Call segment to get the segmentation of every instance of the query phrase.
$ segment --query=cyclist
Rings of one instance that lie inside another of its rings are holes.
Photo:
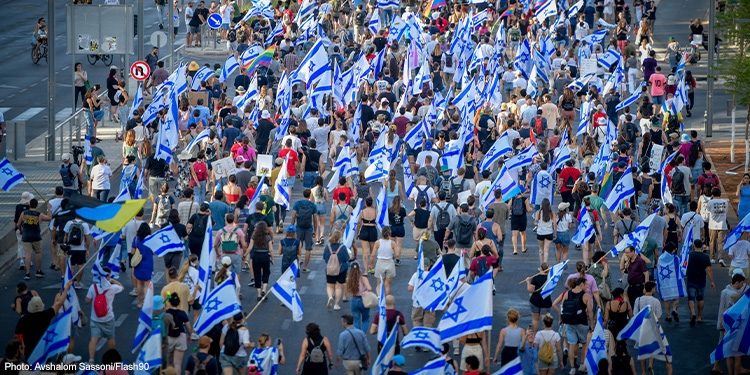
[[[32,42],[35,46],[34,50],[34,54],[38,56],[39,48],[42,43],[46,45],[47,43],[47,35],[46,22],[44,18],[39,18],[38,22],[35,27],[34,33],[32,38]]]

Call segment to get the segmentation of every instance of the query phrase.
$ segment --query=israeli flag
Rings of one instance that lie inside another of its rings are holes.
[[[233,55],[229,55],[226,60],[219,79],[220,83],[226,82],[227,78],[235,71],[240,67],[236,57]]]
[[[519,44],[518,50],[516,56],[514,60],[514,66],[521,72],[523,77],[528,80],[531,69],[532,62],[531,59],[531,48],[527,38],[523,42]],[[553,0],[547,0],[550,1],[555,1]]]
[[[169,225],[153,233],[144,240],[143,245],[144,245],[153,250],[154,254],[159,257],[162,257],[168,253],[175,252],[183,252],[184,248],[183,241],[175,231],[172,225]]]
[[[458,168],[463,165],[463,145],[459,142],[455,142],[440,158],[440,165],[446,165],[449,169],[454,177]]]
[[[526,166],[531,165],[534,158],[539,155],[539,153],[535,145],[532,144],[526,149],[506,161],[504,165],[509,170],[520,168]]]
[[[206,294],[205,303],[200,314],[194,324],[196,333],[200,336],[207,334],[213,326],[220,322],[233,316],[242,310],[237,297],[234,278],[230,277]]]
[[[446,363],[444,355],[427,362],[422,368],[411,372],[410,371],[409,375],[446,375],[446,372],[444,370],[446,366],[450,366],[452,370],[452,365]],[[405,347],[402,340],[401,348]],[[440,354],[440,352],[436,352],[436,354]],[[423,328],[421,327],[414,327],[417,328]]]
[[[312,16],[317,8],[317,4],[316,0],[304,0],[301,5],[299,10],[295,17],[294,22],[300,25],[307,17]]]
[[[554,160],[549,168],[550,171],[555,171],[559,168],[561,169],[565,167],[565,162],[571,159],[570,149],[567,146],[567,139],[564,143],[562,139],[559,145],[555,152]],[[567,130],[566,130],[562,138],[566,138]]]
[[[36,366],[45,364],[48,360],[53,359],[58,355],[66,352],[70,343],[71,331],[71,309],[67,309],[55,317],[34,349],[29,356],[26,362],[33,368]]]
[[[405,135],[404,142],[408,144],[412,149],[416,149],[423,146],[423,138],[428,137],[423,131],[423,126],[416,125],[410,129]]]
[[[121,183],[120,191],[113,201],[113,203],[122,203],[132,199],[131,198],[127,185],[122,185]]]
[[[86,163],[86,165],[92,165],[93,162],[92,151],[90,140],[90,136],[89,134],[85,134],[84,145],[84,160]]]
[[[134,375],[151,375],[151,369],[155,369],[160,367],[162,363],[162,344],[161,327],[156,327],[148,338],[140,352],[136,360]]]
[[[554,199],[555,181],[553,177],[545,170],[540,170],[534,177],[531,184],[530,200],[530,204],[537,205],[541,205],[544,199],[548,199],[552,203]]]
[[[178,96],[187,91],[188,87],[187,82],[187,64],[181,63],[179,67],[168,77],[168,82],[172,83],[170,89],[170,95],[174,94]]]
[[[457,262],[456,266],[452,270],[447,279],[447,285],[449,298],[455,298],[458,291],[458,287],[460,286],[462,281],[465,282],[467,274],[464,264],[462,260]],[[465,249],[461,256],[463,257],[465,253]]]
[[[619,103],[616,107],[616,111],[619,111],[635,103],[641,98],[642,94],[643,93],[641,89],[645,84],[643,81],[636,89],[630,97],[629,97],[625,100]]]
[[[203,141],[209,138],[211,132],[211,128],[207,128],[202,131],[189,143],[185,149],[185,151],[189,153],[195,146],[200,144]]]
[[[581,211],[578,219],[579,223],[578,227],[574,235],[571,240],[574,244],[580,245],[585,242],[589,240],[595,233],[595,224],[592,220],[591,215],[588,214],[588,210],[584,207]]]
[[[69,288],[67,295],[62,307],[64,311],[65,310],[70,309],[71,313],[72,324],[80,328],[84,327],[83,326],[83,322],[80,316],[79,312],[81,311],[78,297],[74,288]],[[71,262],[69,257],[66,263],[66,272],[64,276],[62,284],[62,288],[64,289],[65,284],[69,281],[73,279],[73,274]]]
[[[254,360],[258,368],[258,372],[261,374],[276,375],[278,370],[279,353],[277,348],[273,346],[269,347],[261,348],[255,348],[252,352],[250,360]]]
[[[606,205],[610,212],[616,212],[618,207],[622,202],[626,202],[635,194],[634,183],[632,175],[632,168],[628,167],[623,173],[619,180],[610,192],[605,202]]]
[[[152,324],[153,308],[153,299],[154,295],[153,288],[153,283],[149,282],[149,284],[145,294],[142,307],[139,316],[138,322],[139,322],[132,348],[132,353],[135,353],[141,345],[145,343],[153,330]]]
[[[678,279],[685,279],[686,277],[687,268],[690,250],[693,243],[694,242],[693,227],[689,226],[686,230],[683,239],[683,243],[681,251],[679,257],[679,272]]]
[[[111,277],[114,279],[119,279],[119,272],[121,272],[120,268],[121,254],[121,244],[118,243],[115,247],[110,256],[107,263],[107,267],[109,267],[111,271]]]
[[[442,258],[440,257],[417,287],[414,293],[414,298],[420,306],[421,306],[427,311],[434,311],[444,309],[448,301],[448,285]]]
[[[652,213],[635,228],[635,230],[623,238],[616,246],[611,249],[611,253],[613,257],[616,257],[619,253],[624,251],[629,246],[633,246],[639,254],[641,250],[641,244],[645,241],[652,221],[656,217],[657,213]]]
[[[133,194],[133,199],[140,199],[144,196],[144,192],[146,189],[144,178],[144,168],[141,168],[140,175],[138,181],[136,182],[136,186],[135,190]]]
[[[380,289],[378,295],[378,308],[379,322],[386,322],[387,320],[386,310],[384,281],[383,283],[382,275],[380,278]],[[378,342],[384,345],[388,337],[387,338],[386,324],[378,324],[377,334]],[[398,326],[398,323],[393,327]]]
[[[255,205],[260,201],[260,199],[265,182],[265,175],[263,175],[256,189],[247,206],[248,208],[249,206],[251,210],[254,210]]]
[[[491,166],[501,157],[513,151],[512,150],[510,143],[509,137],[506,130],[495,142],[485,155],[481,161],[479,166],[480,170],[490,169]]]
[[[25,175],[21,173],[4,157],[0,162],[0,188],[4,191],[9,191],[18,184],[25,179]]]
[[[272,288],[271,292],[288,308],[293,312],[293,320],[297,322],[301,321],[304,313],[300,297],[297,291],[296,284],[296,277],[298,270],[298,263],[296,259],[279,278]]]
[[[599,360],[607,358],[606,343],[602,321],[601,307],[597,312],[596,324],[591,337],[585,359],[585,365],[589,374],[595,374],[599,373]]]
[[[387,157],[379,157],[376,162],[368,166],[365,172],[365,176],[368,183],[378,181],[387,178],[390,170],[390,164]]]
[[[544,299],[548,297],[553,293],[561,278],[565,268],[569,260],[566,260],[553,266],[550,270],[546,281],[541,288],[540,293],[541,297]]]
[[[376,36],[381,27],[379,11],[375,10],[377,11],[374,11],[368,23],[368,29]]]
[[[425,327],[415,327],[401,340],[401,347],[406,348],[419,346],[430,350],[436,354],[440,354],[442,350],[442,346],[440,340],[440,334],[437,329]]]
[[[266,39],[264,45],[267,46],[271,45],[276,37],[278,36],[282,36],[284,32],[282,23],[277,23],[276,27],[273,30]]]
[[[131,108],[128,114],[128,120],[132,119],[134,117],[133,114],[133,110],[139,108],[140,108],[143,103],[144,98],[143,97],[143,87],[142,89],[143,84],[141,83],[140,83],[134,97],[134,100]]]
[[[372,375],[387,375],[393,366],[393,358],[395,354],[395,351],[398,334],[399,324],[395,324],[387,338],[384,342],[381,350],[372,366]],[[380,324],[377,326],[381,326],[385,327],[385,324]],[[385,322],[385,320],[381,320],[381,322]]]
[[[583,89],[594,76],[595,78],[595,73],[587,73],[587,74],[581,77],[580,77],[568,85],[567,88],[571,89],[574,93],[579,91]]]
[[[215,72],[209,68],[204,66],[195,73],[191,86],[191,91],[196,91],[200,90],[200,85],[202,81],[207,81]]]
[[[724,250],[728,251],[730,247],[731,247],[738,242],[741,236],[745,232],[750,231],[750,214],[747,214],[738,224],[727,236],[724,243]]]
[[[740,297],[735,304],[725,311],[722,317],[722,325],[727,332],[715,350],[710,356],[712,363],[725,358],[741,355],[746,355],[748,346],[748,342],[750,338],[746,332],[748,330],[747,321],[750,316],[750,309],[747,308],[750,303],[750,288],[747,288],[743,296]]]
[[[662,201],[665,203],[673,203],[673,197],[667,181],[667,175],[662,173],[661,178],[661,185],[660,190],[661,188]]]
[[[538,2],[535,8],[535,12],[538,22],[542,23],[549,17],[557,15],[557,0],[547,0],[539,4]]]
[[[481,206],[485,210],[488,206],[496,201],[494,194],[495,190],[500,189],[502,194],[501,198],[504,203],[517,195],[521,193],[521,187],[513,179],[504,164],[501,167],[497,177],[490,187],[481,197]]]
[[[438,328],[441,338],[441,342],[447,342],[469,334],[491,329],[492,325],[492,313],[493,301],[491,296],[493,287],[492,273],[488,272],[477,280],[462,293],[454,299],[452,303],[444,313],[439,323]]]
[[[515,359],[509,362],[498,370],[492,375],[523,375],[523,370],[520,357],[516,357]],[[548,0],[553,2],[556,0]]]
[[[602,29],[594,32],[581,39],[582,42],[586,42],[589,46],[594,46],[592,45],[600,44],[603,40],[608,32],[608,30],[606,29]]]
[[[638,347],[638,360],[643,360],[651,358],[657,359],[663,361],[672,362],[672,354],[666,337],[663,332],[662,328],[656,320],[650,306],[646,305],[647,306],[634,316],[617,336],[617,340],[623,340],[630,339],[635,341]]]
[[[567,15],[568,19],[570,19],[576,17],[578,13],[582,8],[584,4],[584,0],[579,0],[579,1],[569,8]]]
[[[275,190],[274,201],[278,204],[283,206],[289,208],[290,203],[289,188],[289,179],[287,167],[288,161],[288,156],[285,158],[278,176],[275,183]]]
[[[388,42],[390,43],[395,40],[398,41],[402,39],[406,34],[409,27],[405,21],[398,15],[396,14],[393,19],[390,26],[388,36]],[[397,1],[393,1],[394,3],[398,3]],[[398,5],[393,7],[398,7]]]
[[[680,256],[669,253],[665,251],[658,257],[658,263],[654,269],[659,297],[662,301],[667,301],[687,296],[686,279],[681,273],[681,261]]]
[[[385,227],[390,225],[389,220],[388,210],[389,206],[387,201],[385,180],[383,182],[380,191],[376,199],[377,211],[376,224],[381,231]]]
[[[213,272],[213,265],[215,264],[217,256],[213,246],[212,226],[213,226],[212,220],[209,214],[207,218],[206,230],[199,260],[199,279],[198,284],[201,294],[201,304],[205,305],[209,293],[211,289]]]
[[[241,66],[245,66],[252,62],[256,58],[263,52],[263,48],[256,43],[246,49],[240,56],[240,60]]]
[[[599,25],[605,28],[610,29],[615,28],[617,25],[606,22],[603,18],[600,18],[597,23]]]
[[[346,246],[347,249],[351,249],[353,242],[357,232],[358,223],[361,212],[363,210],[364,200],[363,198],[358,198],[357,202],[355,207],[350,214],[348,222],[344,232],[342,243]]]

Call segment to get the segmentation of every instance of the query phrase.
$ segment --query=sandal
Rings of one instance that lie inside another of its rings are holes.
[[[527,249],[523,249],[522,252],[522,253],[526,253],[527,251]]]

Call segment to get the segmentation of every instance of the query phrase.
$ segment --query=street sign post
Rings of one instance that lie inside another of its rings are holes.
[[[222,23],[222,18],[220,14],[216,13],[214,13],[209,16],[207,20],[207,24],[213,29],[215,30],[220,28]]]
[[[136,61],[131,65],[130,72],[132,78],[138,81],[144,81],[150,76],[151,72],[149,65],[143,61]]]
[[[161,31],[156,31],[151,34],[150,41],[151,45],[160,49],[164,47],[167,43],[168,39],[168,35],[165,33]]]

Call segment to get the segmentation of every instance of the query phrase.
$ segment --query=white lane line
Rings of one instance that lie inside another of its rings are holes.
[[[115,327],[119,327],[124,322],[128,315],[126,312],[125,314],[121,314],[116,320],[115,323]],[[107,341],[107,339],[101,337],[97,343],[97,351],[101,350],[103,348]]]
[[[4,113],[3,114],[9,110],[10,110],[10,107],[0,107],[0,113]]]
[[[12,121],[27,121],[44,110],[46,109],[43,107],[31,107],[19,115],[15,117]]]
[[[65,119],[70,116],[71,116],[72,112],[72,108],[70,107],[66,107],[58,112],[55,116],[55,120],[56,122],[61,121]]]
[[[317,271],[312,271],[308,274],[307,279],[312,280],[314,280],[317,274]]]
[[[299,290],[299,294],[302,295],[306,294],[308,287],[309,286],[302,286]]]
[[[283,330],[287,330],[288,329],[291,322],[291,319],[285,319],[281,326],[282,331]]]

